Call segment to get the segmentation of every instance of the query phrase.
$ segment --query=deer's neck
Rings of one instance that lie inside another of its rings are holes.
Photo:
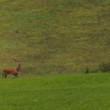
[[[17,66],[16,65],[16,70],[19,71],[21,66],[21,64],[19,62]]]

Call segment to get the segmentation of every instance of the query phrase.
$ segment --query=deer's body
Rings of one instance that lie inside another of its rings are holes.
[[[15,76],[16,77],[18,77],[18,71],[19,71],[21,66],[21,62],[19,61],[17,61],[18,63],[16,67],[10,68],[5,68],[3,71],[3,77],[5,77],[6,78],[8,74],[11,74]],[[16,61],[15,58],[14,60]]]
[[[16,69],[17,68],[6,68],[2,71],[5,73],[9,74],[13,74],[17,72]]]

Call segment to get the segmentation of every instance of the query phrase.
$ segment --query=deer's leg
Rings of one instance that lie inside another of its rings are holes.
[[[4,74],[5,78],[7,78],[7,73]]]
[[[7,77],[7,73],[3,73],[2,78],[6,78]]]
[[[16,73],[14,75],[16,79],[18,77],[18,73]]]

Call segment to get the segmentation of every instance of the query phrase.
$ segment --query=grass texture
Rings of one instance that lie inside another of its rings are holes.
[[[13,57],[19,59],[21,59],[22,63],[21,75],[24,76],[43,75],[47,75],[71,73],[84,73],[86,68],[90,67],[89,68],[91,71],[98,68],[98,65],[103,62],[107,62],[110,61],[110,15],[110,0],[18,0],[1,0],[0,3],[0,63],[1,61],[0,69],[0,73],[2,73],[3,68],[8,67],[12,67],[16,65],[12,60]]]
[[[91,74],[87,75],[87,74],[66,75],[48,76],[42,77],[38,77],[34,78],[34,77],[29,78],[9,79],[1,79],[0,82],[1,86],[0,87],[0,109],[3,110],[29,110],[55,110],[103,110],[109,110],[110,108],[110,82],[110,76],[109,72],[104,74]]]

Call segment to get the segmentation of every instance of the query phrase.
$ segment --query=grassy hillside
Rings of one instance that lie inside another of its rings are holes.
[[[22,66],[21,75],[43,75],[50,74],[75,73],[79,73],[84,72],[87,67],[88,67],[92,70],[96,69],[100,63],[110,61],[110,15],[110,0],[1,0],[0,3],[0,63],[0,72],[5,67],[9,66],[13,66],[16,64],[12,60],[13,57],[22,60]]]
[[[44,77],[32,78],[25,78],[1,80],[0,81],[1,86],[0,87],[0,109],[3,110],[29,110],[55,110],[103,110],[109,110],[110,108],[110,73],[106,74],[97,74],[83,75],[79,74],[75,75],[61,75]]]

